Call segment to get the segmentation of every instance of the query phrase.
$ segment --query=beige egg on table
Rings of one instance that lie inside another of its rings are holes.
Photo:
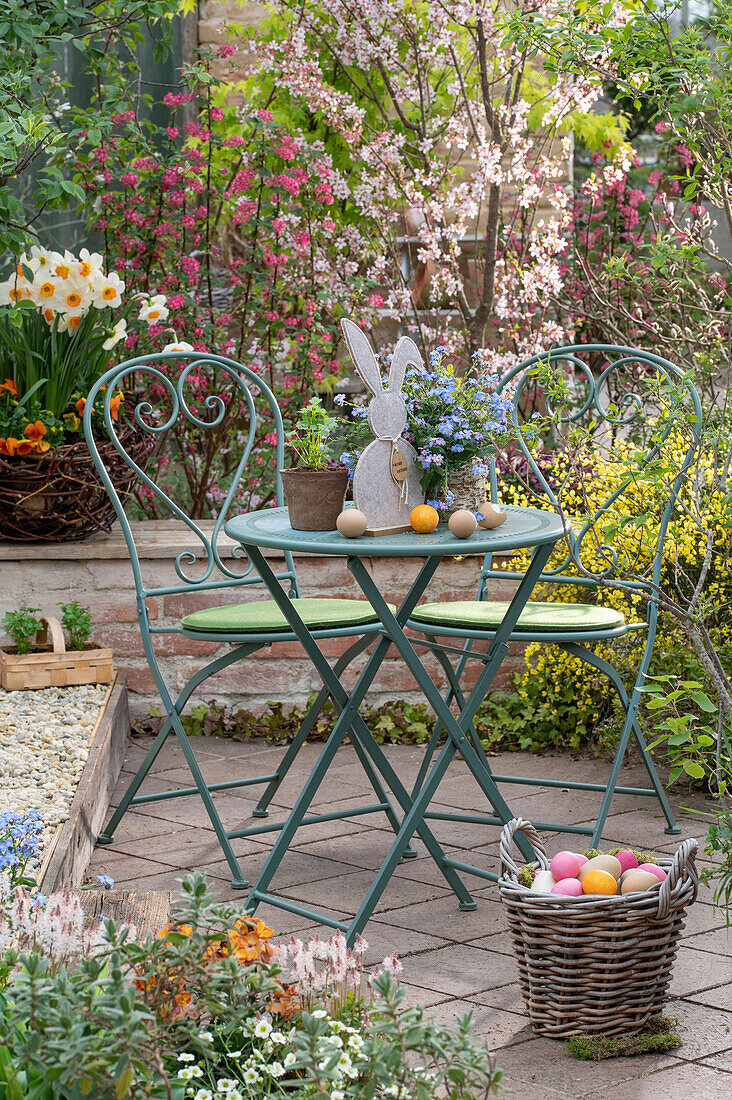
[[[483,529],[490,530],[497,528],[507,521],[507,513],[501,505],[485,501],[480,507],[479,511],[482,513],[484,518],[478,521],[478,525]]]
[[[475,515],[471,512],[465,509],[459,509],[452,514],[448,521],[448,526],[450,531],[454,537],[462,539],[468,538],[474,533],[477,528],[477,521]]]
[[[340,534],[347,538],[357,538],[363,535],[367,528],[368,522],[366,515],[358,509],[353,508],[351,509],[346,509],[339,514],[336,520],[336,526]]]

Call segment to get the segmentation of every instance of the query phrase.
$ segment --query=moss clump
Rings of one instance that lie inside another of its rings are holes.
[[[535,875],[535,870],[530,864],[525,864],[519,869],[518,880],[519,884],[527,888],[531,887],[534,881]]]
[[[584,854],[588,860],[596,857],[601,854],[597,849],[593,848],[588,848],[584,853]]]
[[[640,1033],[628,1036],[607,1036],[583,1034],[571,1037],[565,1045],[567,1050],[580,1060],[601,1060],[611,1058],[669,1051],[682,1045],[682,1040],[679,1034],[673,1030],[678,1024],[678,1018],[661,1015],[649,1018]]]

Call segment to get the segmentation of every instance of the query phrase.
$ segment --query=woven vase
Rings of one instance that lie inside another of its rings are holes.
[[[454,495],[454,500],[448,508],[440,511],[440,522],[446,522],[453,513],[464,508],[472,512],[479,511],[481,506],[486,500],[486,475],[482,473],[477,474],[473,472],[473,464],[472,459],[468,464],[451,472],[447,482],[448,488]]]

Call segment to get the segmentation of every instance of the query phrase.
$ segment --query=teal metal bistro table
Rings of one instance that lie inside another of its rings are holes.
[[[416,832],[458,899],[460,909],[474,909],[476,904],[458,872],[476,873],[476,869],[448,858],[427,824],[425,814],[455,754],[459,752],[484,792],[499,821],[505,823],[514,816],[496,786],[482,750],[471,733],[473,719],[506,654],[510,636],[557,542],[564,537],[562,522],[555,513],[531,508],[509,507],[507,521],[493,532],[479,529],[468,539],[455,539],[444,524],[427,536],[414,533],[347,539],[335,531],[319,532],[296,531],[290,527],[286,508],[272,508],[238,516],[226,523],[225,532],[242,546],[318,672],[340,715],[274,844],[247,899],[246,908],[253,913],[261,901],[343,931],[350,945],[364,928],[400,860],[415,855],[409,843]],[[340,921],[269,893],[270,883],[346,736],[371,760],[404,814],[392,845],[351,922]],[[532,560],[494,636],[474,688],[457,718],[433,681],[416,650],[420,640],[406,636],[410,616],[443,558],[501,552],[533,547]],[[347,558],[348,569],[381,620],[382,632],[350,694],[346,691],[278,581],[263,552],[268,549]],[[358,712],[391,644],[397,649],[436,714],[447,738],[443,747],[418,788],[408,792]],[[426,559],[396,613],[391,610],[362,560],[377,557],[413,557]],[[526,840],[518,842],[527,861],[535,856]],[[483,877],[496,878],[487,872],[477,872]]]

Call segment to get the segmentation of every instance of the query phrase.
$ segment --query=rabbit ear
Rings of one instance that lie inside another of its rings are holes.
[[[360,376],[374,396],[383,393],[383,388],[380,369],[368,339],[360,328],[354,323],[347,319],[341,319],[341,326],[349,351]]]
[[[420,352],[413,340],[408,337],[401,337],[396,346],[392,359],[390,369],[388,391],[397,393],[401,390],[407,367],[411,365],[419,368],[423,368],[423,361]]]

